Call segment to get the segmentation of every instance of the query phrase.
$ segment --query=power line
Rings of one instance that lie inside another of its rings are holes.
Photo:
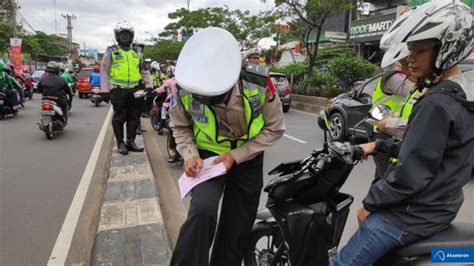
[[[32,29],[35,34],[37,32],[26,19],[19,11],[18,14],[22,20],[26,25],[30,27],[30,29]]]

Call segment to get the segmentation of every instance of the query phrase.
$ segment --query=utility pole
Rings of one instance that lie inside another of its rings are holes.
[[[73,54],[72,53],[72,32],[73,26],[72,28],[72,23],[71,21],[76,19],[76,17],[73,13],[72,15],[66,14],[67,15],[61,14],[63,18],[65,18],[67,21],[68,40],[68,47],[69,53]]]
[[[190,1],[192,0],[187,0],[187,8],[188,12],[190,8]]]
[[[13,30],[13,38],[16,38],[17,36],[17,29],[16,16],[17,8],[15,0],[11,0],[12,10],[13,27],[12,32]]]
[[[56,5],[56,0],[53,0],[54,8],[55,24],[55,34],[58,35],[57,24],[57,17],[56,10],[57,12]]]

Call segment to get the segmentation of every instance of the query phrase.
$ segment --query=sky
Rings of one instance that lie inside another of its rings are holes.
[[[113,27],[120,21],[125,20],[130,22],[135,27],[135,40],[144,42],[153,36],[157,36],[171,20],[167,17],[168,13],[187,6],[187,0],[67,0],[56,0],[56,14],[55,16],[54,0],[17,0],[21,14],[35,30],[52,34],[56,33],[55,24],[56,17],[58,34],[67,34],[67,21],[61,14],[75,15],[76,19],[72,21],[73,29],[73,42],[79,43],[82,50],[85,42],[85,48],[96,48],[102,53],[108,45],[113,44]],[[254,13],[274,8],[274,0],[267,0],[265,4],[258,0],[190,0],[190,10],[208,7],[222,7],[226,5],[231,9],[249,10]],[[27,31],[32,32],[31,28],[23,23],[24,27]]]

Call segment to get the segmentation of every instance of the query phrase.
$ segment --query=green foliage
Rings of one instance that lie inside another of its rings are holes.
[[[330,69],[331,73],[340,81],[340,85],[347,88],[351,86],[354,82],[359,80],[363,80],[374,75],[378,68],[377,66],[367,61],[354,56],[349,57],[338,57],[333,59],[329,61]]]
[[[189,37],[195,32],[200,29],[213,26],[223,28],[231,32],[244,48],[250,47],[251,43],[261,38],[270,36],[275,30],[270,26],[276,22],[280,15],[279,12],[266,11],[252,16],[249,11],[231,10],[227,7],[223,8],[217,7],[205,8],[189,11],[184,8],[179,9],[167,15],[173,21],[164,27],[165,31],[159,35],[166,38],[176,33],[181,33],[184,37]]]
[[[148,47],[144,50],[144,54],[145,58],[150,58],[159,62],[164,62],[167,60],[177,60],[180,52],[184,45],[184,43],[180,41],[164,40],[159,40],[154,46]]]
[[[314,69],[311,76],[308,78],[299,82],[298,84],[294,86],[294,93],[312,96],[321,96],[326,97],[328,92],[332,92],[333,90],[337,90],[336,86],[337,80],[332,74],[328,72],[324,72]]]
[[[305,64],[301,63],[293,63],[295,64],[290,64],[282,67],[272,66],[270,66],[270,71],[284,74],[288,76],[289,79],[293,73],[293,80],[294,84],[298,83],[303,80],[304,76],[305,66]]]
[[[335,58],[340,57],[352,57],[353,53],[352,48],[345,44],[341,44],[343,45],[334,45],[323,47],[320,48],[316,64],[317,67],[323,67],[327,65],[328,65],[329,61]]]

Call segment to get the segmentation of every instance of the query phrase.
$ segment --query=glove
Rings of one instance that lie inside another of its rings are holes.
[[[151,96],[153,93],[153,88],[150,87],[145,89],[146,93],[146,96]]]

